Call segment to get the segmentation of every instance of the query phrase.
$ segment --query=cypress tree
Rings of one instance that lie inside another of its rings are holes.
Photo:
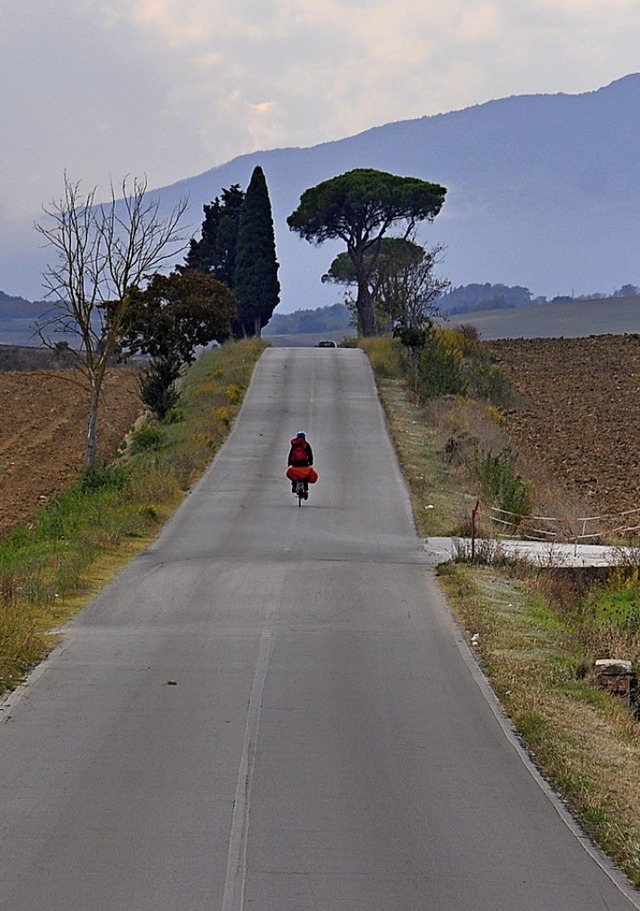
[[[202,206],[205,216],[202,226],[200,240],[192,239],[185,261],[185,269],[193,269],[211,275],[229,287],[233,288],[235,269],[235,260],[240,214],[245,194],[237,183],[230,187],[222,190],[221,198],[216,197],[211,204]]]
[[[235,274],[233,287],[239,303],[239,319],[234,330],[237,336],[260,336],[261,330],[269,321],[279,301],[280,286],[277,276],[279,265],[276,257],[275,238],[271,206],[265,178],[261,167],[257,166],[254,170],[241,208],[236,251]]]
[[[185,266],[179,270],[192,269],[211,275],[214,271],[214,264],[216,260],[216,240],[220,217],[221,205],[218,197],[212,203],[203,205],[204,219],[202,224],[200,241],[194,238],[190,240],[189,250],[185,258]]]

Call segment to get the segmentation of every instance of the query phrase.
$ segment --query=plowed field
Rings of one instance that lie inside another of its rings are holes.
[[[87,412],[87,393],[78,385],[79,377],[72,369],[48,373],[10,372],[0,373],[0,412],[1,416],[0,455],[0,536],[29,518],[38,507],[45,504],[82,474],[85,447]],[[99,460],[103,462],[111,459],[141,410],[138,386],[137,372],[131,369],[118,369],[110,372],[106,380],[98,427]]]
[[[585,338],[500,340],[487,343],[497,361],[510,377],[522,398],[521,403],[507,415],[508,430],[519,450],[533,456],[547,467],[551,476],[560,479],[598,514],[617,515],[640,506],[640,335],[613,336],[603,335]]]
[[[604,335],[587,338],[508,340],[487,342],[495,358],[511,378],[522,399],[507,416],[508,428],[519,450],[536,458],[554,476],[588,503],[593,513],[616,515],[640,506],[640,335],[611,336]],[[0,535],[26,519],[82,473],[85,440],[86,396],[70,379],[73,373],[65,370],[64,375],[20,372],[0,373],[0,404],[2,419],[0,442]],[[110,460],[140,412],[136,371],[120,368],[108,377],[99,425],[100,459]]]

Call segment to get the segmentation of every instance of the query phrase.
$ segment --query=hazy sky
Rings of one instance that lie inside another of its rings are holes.
[[[152,188],[192,176],[243,153],[285,146],[305,146],[354,134],[374,125],[448,111],[512,94],[590,91],[640,68],[640,3],[636,0],[226,0],[0,0],[0,43],[2,151],[0,190],[0,221],[6,225],[39,215],[41,205],[60,195],[64,170],[87,187],[145,173]]]

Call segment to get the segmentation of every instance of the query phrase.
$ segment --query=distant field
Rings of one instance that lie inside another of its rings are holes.
[[[0,320],[0,345],[28,346],[36,346],[40,345],[40,341],[34,333],[33,320],[29,319],[11,319],[7,320]]]
[[[627,298],[609,298],[592,301],[577,300],[567,303],[555,304],[551,303],[515,309],[486,311],[452,316],[441,323],[446,326],[474,325],[484,339],[580,338],[595,335],[615,335],[640,334],[640,297]],[[275,346],[313,346],[322,338],[332,338],[339,343],[344,336],[352,332],[271,336],[267,339]]]
[[[452,316],[443,324],[453,326],[464,324],[476,327],[484,339],[491,340],[507,338],[577,338],[595,335],[620,335],[640,333],[640,297],[627,298],[610,298],[593,301],[576,300],[569,303],[555,304],[551,303],[509,310],[498,310]]]

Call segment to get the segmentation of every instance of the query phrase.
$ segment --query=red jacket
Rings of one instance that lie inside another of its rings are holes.
[[[311,446],[305,438],[295,437],[290,442],[291,447],[289,452],[287,465],[291,466],[309,466],[313,465],[313,452]]]

